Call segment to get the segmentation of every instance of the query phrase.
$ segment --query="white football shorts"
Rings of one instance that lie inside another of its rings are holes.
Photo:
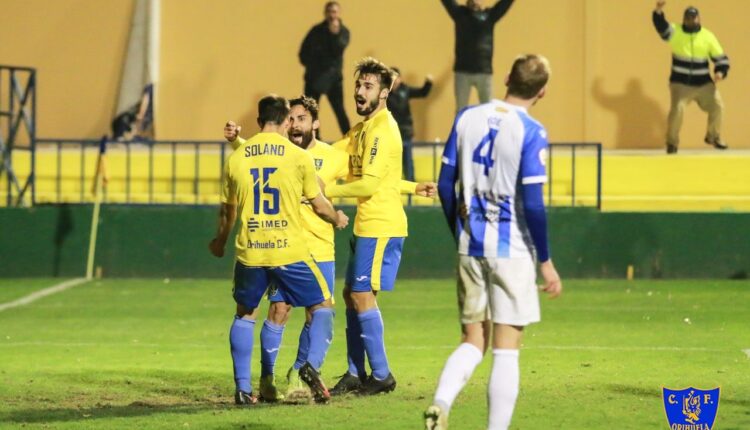
[[[536,283],[536,267],[531,255],[527,258],[490,258],[459,255],[458,274],[458,300],[461,324],[475,323],[490,320],[495,323],[518,326],[524,326],[540,321],[539,293]]]

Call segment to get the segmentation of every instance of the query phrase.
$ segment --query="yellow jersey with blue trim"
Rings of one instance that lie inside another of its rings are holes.
[[[301,209],[304,232],[308,246],[314,259],[319,262],[334,261],[335,257],[334,234],[333,226],[319,217],[313,210],[309,203],[304,202]],[[344,152],[334,148],[327,143],[315,140],[306,152],[312,156],[318,177],[327,185],[335,183],[339,179],[345,179],[348,174],[348,168],[349,156]]]
[[[354,126],[345,137],[345,150],[349,156],[349,169],[348,182],[359,180],[364,176],[371,176],[380,180],[377,189],[370,197],[359,197],[354,226],[354,234],[360,237],[406,237],[408,233],[407,220],[400,194],[402,171],[402,142],[398,126],[390,112],[385,108],[372,117]]]
[[[261,132],[244,142],[228,157],[221,194],[222,203],[236,205],[240,224],[235,243],[237,261],[246,266],[275,267],[302,261],[309,261],[311,257],[303,232],[301,212],[301,199],[313,199],[321,193],[317,180],[312,156],[279,134]]]

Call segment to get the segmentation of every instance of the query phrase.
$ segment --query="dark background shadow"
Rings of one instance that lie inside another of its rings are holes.
[[[69,204],[61,204],[59,208],[55,230],[54,239],[53,264],[53,276],[60,276],[60,262],[63,244],[68,237],[73,231],[73,219]]]
[[[617,118],[617,129],[615,147],[623,149],[660,149],[664,147],[667,115],[662,109],[657,101],[644,93],[641,81],[634,78],[629,79],[622,93],[606,93],[603,88],[603,78],[599,77],[594,80],[591,91],[593,97],[598,105],[614,114]]]

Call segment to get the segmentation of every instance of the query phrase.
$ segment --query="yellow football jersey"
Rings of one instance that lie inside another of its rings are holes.
[[[312,156],[278,133],[258,133],[235,150],[228,158],[221,197],[223,203],[236,205],[240,224],[236,240],[236,259],[245,266],[279,266],[310,259],[310,253],[303,231],[300,210],[302,198],[312,199],[321,193],[317,180]]]
[[[301,209],[304,231],[310,251],[315,260],[319,262],[334,261],[335,257],[334,244],[334,230],[333,226],[316,215],[309,203],[304,203]],[[348,155],[344,152],[336,149],[327,143],[315,140],[313,146],[306,151],[313,157],[317,174],[326,185],[334,183],[339,179],[345,179],[348,174]]]
[[[345,150],[349,155],[349,182],[359,180],[365,175],[377,177],[381,180],[378,189],[371,197],[358,199],[357,212],[353,232],[360,237],[404,237],[408,234],[407,220],[400,195],[402,171],[402,142],[398,126],[395,120],[387,109],[383,109],[373,117],[354,126],[345,137],[346,142]],[[333,144],[337,147],[344,147],[340,141]]]

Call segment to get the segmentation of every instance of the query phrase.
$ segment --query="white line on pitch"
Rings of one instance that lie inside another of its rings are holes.
[[[23,306],[50,295],[58,293],[79,285],[88,281],[84,278],[77,278],[68,280],[55,285],[32,293],[14,301],[0,304],[0,312],[13,308]]]
[[[742,350],[747,356],[749,359],[750,357],[750,349],[746,349]]]
[[[82,342],[16,341],[0,341],[0,348],[7,347],[39,346],[46,347],[95,347],[99,348],[116,347],[159,348],[174,348],[207,349],[214,348],[218,344],[194,343],[160,343],[135,341],[131,342]],[[697,347],[660,346],[619,346],[571,345],[540,345],[522,347],[523,350],[573,350],[596,351],[633,351],[656,352],[664,351],[673,352],[685,351],[690,352],[726,352],[737,351],[733,349],[728,349]],[[389,345],[388,349],[405,350],[453,349],[457,345]],[[283,349],[294,349],[297,345],[291,344],[282,344]],[[750,349],[742,351],[750,356]]]

